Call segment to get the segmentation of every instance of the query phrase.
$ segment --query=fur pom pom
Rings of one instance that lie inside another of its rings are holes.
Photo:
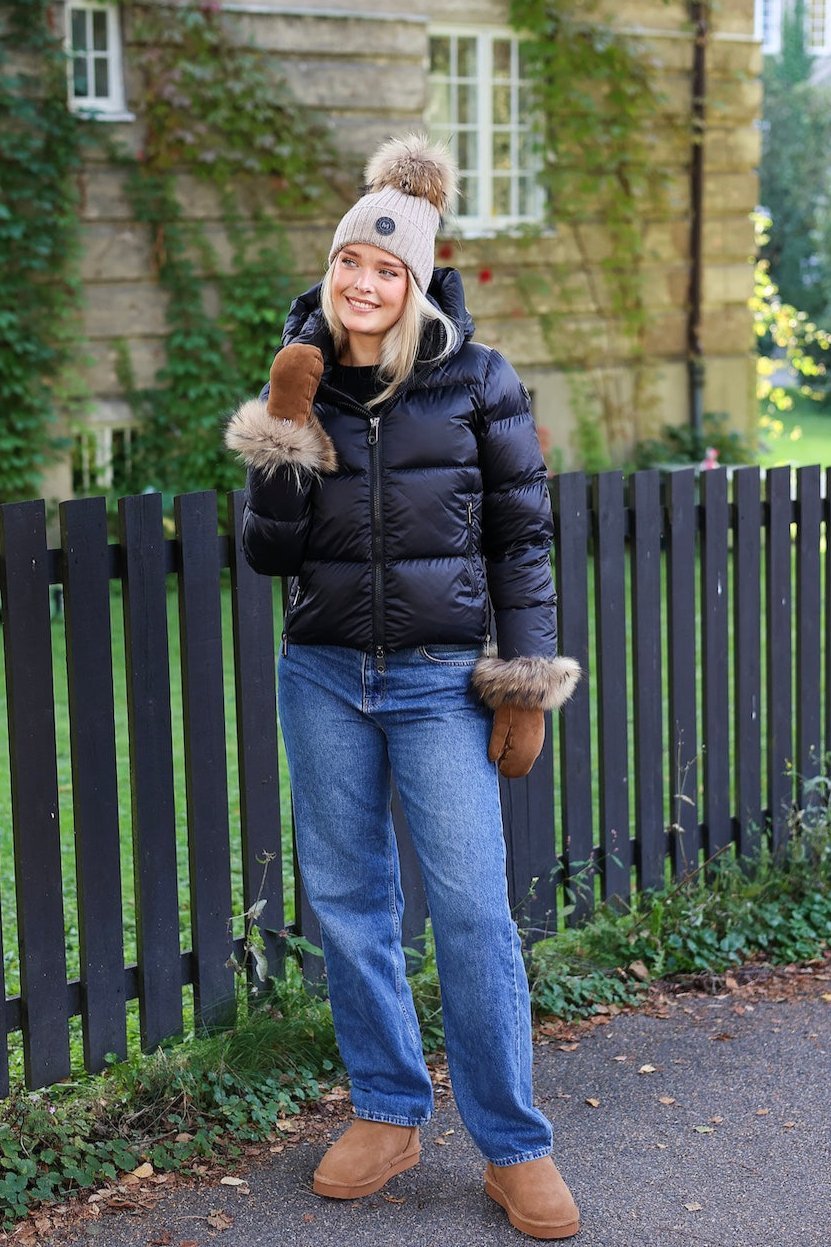
[[[457,190],[457,170],[446,148],[430,142],[425,136],[414,133],[401,138],[390,140],[381,146],[367,164],[365,174],[368,190],[371,194],[390,187],[403,193],[427,200],[443,215]]]

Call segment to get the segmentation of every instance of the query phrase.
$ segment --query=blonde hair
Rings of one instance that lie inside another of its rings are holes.
[[[415,365],[424,327],[431,322],[436,322],[443,332],[444,342],[438,353],[424,362],[439,363],[451,354],[459,342],[459,329],[441,310],[428,300],[415,281],[411,272],[407,269],[407,292],[401,316],[382,338],[377,368],[380,376],[387,384],[381,392],[368,401],[367,407],[377,406],[392,396],[409,376]],[[348,341],[348,334],[335,310],[331,289],[333,270],[331,265],[323,279],[320,298],[323,314],[334,341],[336,356],[340,357]]]

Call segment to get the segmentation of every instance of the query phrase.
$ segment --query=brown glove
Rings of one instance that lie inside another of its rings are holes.
[[[288,420],[302,426],[308,422],[312,413],[312,405],[323,370],[323,357],[318,347],[306,344],[291,344],[280,350],[276,355],[270,370],[270,387],[267,405],[268,414],[276,419]]]
[[[542,709],[521,707],[504,702],[496,708],[488,752],[489,761],[497,762],[500,773],[507,778],[518,778],[528,774],[542,749],[545,735],[545,715]]]

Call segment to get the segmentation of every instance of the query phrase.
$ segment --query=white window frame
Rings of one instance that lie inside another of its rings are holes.
[[[67,0],[65,7],[65,44],[67,55],[68,102],[71,111],[108,120],[134,120],[134,115],[126,111],[123,70],[121,28],[119,7],[117,3],[104,0]],[[109,94],[105,97],[86,96],[76,97],[74,93],[74,50],[72,42],[72,13],[77,12],[91,13],[96,12],[106,12],[107,22],[107,43],[106,54]]]
[[[532,211],[527,214],[495,215],[491,210],[493,183],[492,146],[493,130],[492,105],[493,59],[493,41],[507,41],[511,43],[511,81],[513,90],[518,90],[518,48],[521,41],[514,30],[454,25],[430,25],[428,38],[458,37],[476,40],[476,118],[475,129],[478,135],[476,172],[478,177],[480,210],[479,214],[455,215],[455,221],[463,234],[470,236],[485,236],[526,226],[542,224],[544,219],[545,191],[536,180],[531,191]],[[529,172],[537,174],[538,165],[529,167]],[[430,77],[428,60],[428,85]]]
[[[767,55],[777,55],[781,50],[782,0],[755,0],[755,31],[756,37],[762,44],[762,52]],[[765,31],[765,16],[766,8],[769,14],[769,26]]]
[[[809,51],[815,55],[826,55],[831,54],[831,0],[806,0],[806,21],[808,25],[806,44]],[[814,43],[814,24],[818,16],[822,23],[822,42]]]

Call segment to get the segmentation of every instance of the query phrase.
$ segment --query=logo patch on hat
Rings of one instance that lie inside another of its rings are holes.
[[[382,216],[377,219],[375,223],[375,230],[380,234],[386,236],[390,235],[395,231],[396,227],[395,223],[390,217]]]

